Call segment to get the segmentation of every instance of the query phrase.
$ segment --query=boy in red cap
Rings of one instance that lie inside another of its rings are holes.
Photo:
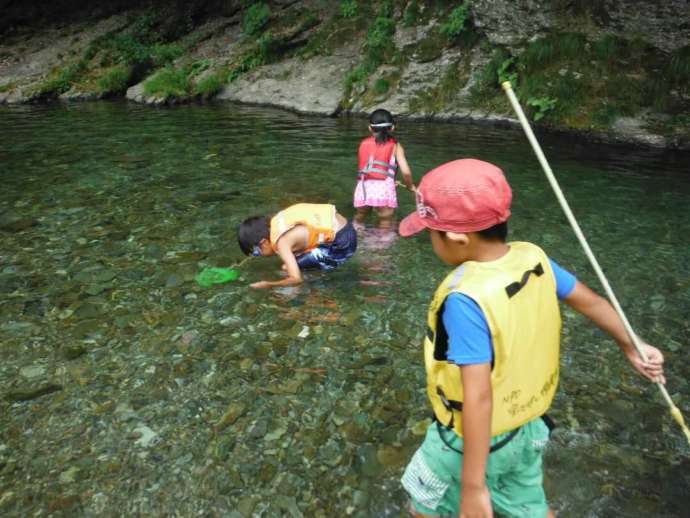
[[[456,267],[439,286],[430,305],[424,350],[428,395],[436,417],[401,479],[411,498],[410,512],[415,516],[491,517],[494,509],[503,516],[538,518],[553,515],[546,502],[542,484],[542,459],[552,425],[546,415],[558,384],[560,327],[559,299],[590,319],[616,341],[633,368],[650,380],[663,382],[663,356],[657,348],[643,343],[649,362],[640,359],[612,305],[551,260],[538,246],[525,242],[506,242],[512,192],[499,167],[472,158],[448,162],[425,175],[417,189],[417,211],[400,222],[400,235],[408,237],[426,228],[430,233],[433,250],[441,260]]]

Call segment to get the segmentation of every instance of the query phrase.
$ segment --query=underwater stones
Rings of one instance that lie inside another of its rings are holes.
[[[44,376],[46,372],[46,368],[42,365],[31,365],[33,366],[28,366],[20,368],[20,375],[25,378],[31,381],[35,381],[35,380]]]
[[[225,413],[221,418],[214,426],[215,432],[220,432],[237,421],[237,419],[243,415],[247,410],[247,405],[242,402],[236,401],[232,401],[229,405]]]
[[[0,230],[5,232],[12,233],[17,233],[31,228],[39,224],[37,220],[29,218],[0,217]]]
[[[408,459],[408,453],[403,448],[387,445],[381,445],[376,452],[376,456],[379,463],[385,468],[400,467],[404,465]]]
[[[222,318],[219,322],[219,324],[225,327],[240,327],[243,321],[240,317],[234,316],[229,316]]]
[[[58,479],[59,482],[64,485],[74,483],[80,471],[80,469],[76,466],[72,466],[61,473]]]
[[[269,427],[269,418],[258,418],[249,429],[247,436],[248,439],[259,439],[264,437],[268,431]]]
[[[150,428],[145,425],[141,424],[132,431],[130,438],[135,439],[135,444],[143,448],[147,448],[156,445],[160,440],[160,436]]]
[[[72,315],[73,314],[76,318],[81,320],[86,319],[92,319],[100,317],[103,313],[104,309],[103,305],[100,303],[101,301],[87,300],[78,305],[73,311]]]
[[[117,276],[117,272],[98,266],[92,266],[77,273],[73,278],[77,281],[86,284],[92,284],[105,283],[112,280]]]
[[[8,392],[5,397],[8,401],[13,402],[29,401],[45,395],[60,391],[64,388],[60,385],[51,383],[47,383],[32,387],[27,387],[22,389],[18,389]]]
[[[378,460],[377,449],[373,444],[366,444],[357,448],[354,461],[354,469],[360,476],[370,478],[378,477],[383,472],[383,467]]]
[[[243,518],[250,518],[253,514],[254,509],[260,501],[260,498],[257,496],[242,496],[238,502],[237,506],[237,510]]]
[[[72,336],[76,338],[81,339],[85,338],[90,335],[92,335],[100,331],[104,323],[98,319],[91,319],[89,320],[84,320],[76,324],[70,331]]]

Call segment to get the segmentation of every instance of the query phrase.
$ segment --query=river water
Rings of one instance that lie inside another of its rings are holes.
[[[335,203],[344,215],[351,218],[356,148],[366,129],[364,120],[314,118],[266,109],[228,105],[187,106],[162,110],[125,103],[103,103],[0,109],[0,391],[0,511],[4,516],[74,515],[259,516],[404,516],[405,496],[397,482],[428,421],[421,350],[426,308],[434,289],[449,269],[433,255],[427,235],[405,240],[370,223],[361,233],[357,256],[333,274],[310,273],[304,286],[270,291],[251,291],[249,282],[279,276],[279,259],[253,260],[243,265],[239,281],[204,289],[193,278],[205,266],[229,266],[242,259],[234,232],[239,221],[301,201]],[[690,494],[690,450],[657,391],[629,368],[613,342],[571,310],[564,308],[561,385],[551,413],[558,424],[546,457],[545,484],[550,503],[563,517],[687,517]],[[689,155],[591,145],[551,136],[541,142],[575,214],[635,329],[665,352],[668,388],[686,418],[690,420],[690,370],[686,353],[690,338],[690,196]],[[478,157],[502,166],[515,191],[510,238],[534,241],[582,280],[601,291],[521,131],[507,127],[401,122],[398,132],[417,180],[429,168],[459,157]],[[413,209],[413,197],[400,189],[401,215]]]

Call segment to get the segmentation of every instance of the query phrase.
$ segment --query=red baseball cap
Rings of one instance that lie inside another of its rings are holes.
[[[418,187],[416,196],[417,210],[403,219],[399,226],[399,233],[406,238],[427,228],[443,231],[462,232],[473,232],[483,230],[508,220],[512,198],[512,192],[500,168],[490,163],[475,159],[460,159],[443,164],[427,173],[422,179]]]

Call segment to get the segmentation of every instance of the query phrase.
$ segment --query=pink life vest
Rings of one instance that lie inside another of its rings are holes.
[[[358,177],[367,180],[383,180],[389,177],[394,178],[397,168],[394,151],[396,143],[395,139],[389,139],[385,144],[377,144],[374,137],[371,136],[362,140],[360,144],[358,153],[359,163]]]

